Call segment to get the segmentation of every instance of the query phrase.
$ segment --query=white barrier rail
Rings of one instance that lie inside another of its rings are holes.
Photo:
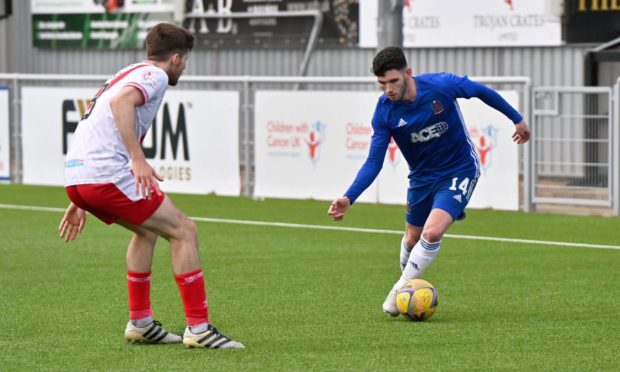
[[[230,84],[239,86],[238,90],[241,95],[239,120],[241,139],[241,154],[240,161],[242,169],[242,194],[248,196],[253,194],[254,175],[253,170],[253,140],[251,136],[253,132],[254,94],[257,85],[264,84],[282,84],[292,91],[309,84],[315,84],[340,87],[347,84],[362,85],[368,85],[370,90],[376,85],[375,77],[292,77],[270,76],[182,76],[181,82],[201,84]],[[22,138],[21,127],[21,100],[20,91],[23,84],[35,82],[50,82],[65,85],[69,82],[79,82],[83,83],[96,82],[95,87],[106,80],[110,76],[104,75],[63,75],[41,74],[0,73],[0,82],[6,81],[10,87],[11,95],[11,115],[10,119],[12,156],[12,182],[21,183],[23,179],[23,161],[21,144]],[[505,77],[471,76],[472,80],[495,86],[506,85],[518,86],[521,103],[521,109],[526,121],[530,122],[530,105],[531,79],[527,77]],[[522,210],[530,211],[532,204],[531,159],[530,146],[526,144],[523,148],[522,158],[523,190],[523,199]]]

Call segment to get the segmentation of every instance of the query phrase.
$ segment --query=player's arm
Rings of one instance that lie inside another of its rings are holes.
[[[365,190],[371,185],[379,173],[383,165],[386,153],[390,140],[390,135],[389,131],[373,124],[374,132],[371,141],[368,157],[360,169],[355,179],[347,191],[344,196],[336,198],[331,204],[328,210],[328,214],[333,220],[337,221],[342,220],[346,211],[355,201],[361,194]]]
[[[150,199],[151,190],[154,189],[157,193],[161,193],[158,183],[158,181],[164,181],[146,161],[145,156],[138,139],[136,135],[136,117],[135,108],[142,105],[144,100],[143,94],[136,88],[129,86],[124,86],[119,93],[110,100],[110,105],[113,116],[121,138],[127,150],[132,162],[132,171],[135,178],[135,193]]]
[[[61,238],[66,242],[74,240],[77,236],[83,230],[86,220],[86,212],[71,202],[69,206],[68,206],[59,226],[59,234]]]
[[[483,84],[469,80],[466,76],[461,78],[455,77],[461,79],[457,86],[457,96],[465,98],[476,97],[483,101],[487,105],[501,112],[515,124],[515,130],[512,136],[513,141],[519,144],[527,142],[530,138],[531,132],[527,124],[520,113],[515,109],[498,93],[494,90]]]

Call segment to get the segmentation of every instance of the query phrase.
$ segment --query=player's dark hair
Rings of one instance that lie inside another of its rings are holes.
[[[394,69],[401,70],[407,67],[407,61],[402,49],[398,47],[391,46],[383,49],[374,57],[371,70],[375,76],[383,76],[388,71]]]
[[[162,61],[166,60],[173,54],[178,53],[183,54],[191,51],[194,45],[194,36],[185,29],[169,23],[159,23],[150,30],[146,37],[147,58],[156,61]]]

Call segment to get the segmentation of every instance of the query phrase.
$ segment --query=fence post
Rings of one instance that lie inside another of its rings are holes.
[[[533,156],[531,156],[533,138],[524,144],[523,151],[523,212],[530,212],[532,209],[532,194],[533,186],[531,174]],[[534,130],[533,126],[534,124],[531,120],[530,110],[531,104],[531,83],[529,78],[524,85],[523,92],[523,111],[526,122],[530,127],[533,137]]]
[[[620,77],[618,77],[613,89],[611,103],[612,101],[612,107],[610,111],[612,116],[612,138],[611,142],[612,152],[612,160],[611,158],[612,165],[610,169],[612,173],[612,214],[616,216],[620,216],[620,134]]]
[[[251,165],[251,158],[250,153],[251,149],[250,142],[250,128],[251,112],[253,105],[250,101],[251,97],[250,90],[251,86],[249,77],[246,77],[243,83],[243,113],[244,111],[243,120],[243,139],[244,155],[243,164],[245,165],[245,169],[243,177],[244,182],[242,195],[246,196],[250,196],[254,193],[251,187],[250,182],[253,178],[254,171],[252,169],[253,161]]]
[[[21,113],[21,101],[20,78],[18,74],[14,74],[13,79],[13,97],[12,108],[13,112],[11,124],[9,126],[11,133],[10,147],[13,150],[9,152],[12,155],[11,160],[12,165],[11,170],[12,175],[11,180],[12,183],[21,184],[23,180],[22,136]]]

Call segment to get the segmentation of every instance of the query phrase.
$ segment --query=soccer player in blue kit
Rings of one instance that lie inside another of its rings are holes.
[[[410,280],[421,276],[435,258],[440,249],[442,237],[454,221],[465,218],[464,210],[470,199],[480,172],[479,159],[474,145],[470,139],[457,102],[457,98],[478,98],[488,105],[503,113],[516,125],[511,139],[518,144],[523,144],[530,139],[531,132],[523,117],[496,92],[484,85],[450,73],[432,73],[414,76],[401,49],[397,47],[388,47],[378,52],[373,61],[372,70],[384,94],[379,98],[372,120],[373,133],[368,156],[352,184],[342,197],[336,198],[329,207],[328,214],[336,221],[341,220],[348,209],[365,189],[369,187],[381,169],[392,136],[410,167],[406,214],[406,231],[401,243],[400,256],[401,276],[391,289],[383,305],[383,311],[393,317],[399,314],[395,301],[397,291]]]

